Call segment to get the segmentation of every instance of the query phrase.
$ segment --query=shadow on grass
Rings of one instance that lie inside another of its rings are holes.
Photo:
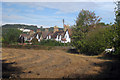
[[[69,48],[69,50],[68,48],[66,52],[72,54],[81,54],[89,56],[94,56],[99,54],[97,54],[85,53],[81,53],[77,51],[79,50],[75,49],[73,49]]]
[[[68,49],[67,52],[73,54],[79,54],[79,52],[75,49]]]
[[[71,74],[66,77],[67,78],[74,78],[76,80],[83,80],[81,79],[86,80],[101,80],[105,79],[106,80],[106,79],[113,80],[120,80],[120,60],[112,60],[108,61],[99,63],[96,63],[90,64],[94,67],[101,67],[101,71],[97,71],[98,74],[81,74],[83,73]]]
[[[20,74],[23,72],[21,71],[22,69],[18,67],[14,67],[11,65],[16,64],[15,62],[9,63],[4,62],[7,60],[3,60],[1,61],[2,63],[2,78],[4,79],[8,78],[6,79],[13,78],[20,78],[19,75]]]
[[[116,55],[108,54],[104,54],[103,56],[99,56],[98,59],[111,60],[120,60],[120,56]]]

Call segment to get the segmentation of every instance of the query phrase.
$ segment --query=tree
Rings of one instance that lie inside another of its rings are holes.
[[[19,37],[21,33],[21,31],[17,29],[9,28],[5,29],[2,29],[2,37],[3,37],[2,41],[4,44],[8,44],[17,42]]]
[[[95,27],[95,25],[99,23],[101,19],[101,18],[98,17],[100,16],[96,16],[94,12],[91,12],[87,10],[82,10],[79,14],[76,21],[76,27],[79,27],[80,26],[81,31],[84,32],[88,32],[90,29]]]
[[[87,10],[81,10],[81,11],[78,16],[76,22],[76,24],[73,28],[72,38],[73,40],[72,44],[75,48],[79,49],[83,44],[82,38],[83,40],[85,36],[89,31],[90,31],[94,29],[96,27],[96,23],[97,25],[100,21],[102,19],[98,17],[100,16],[96,16],[94,12],[91,12]]]
[[[91,12],[86,10],[82,10],[79,14],[77,20],[76,19],[76,24],[73,28],[72,40],[73,38],[72,44],[78,51],[85,54],[94,55],[102,53],[106,48],[110,48],[113,47],[114,39],[114,35],[117,35],[114,32],[114,27],[110,25],[109,26],[104,24],[105,23],[100,23],[100,19],[102,19],[97,16],[96,17],[94,12]]]
[[[91,55],[101,54],[103,52],[105,52],[103,51],[107,48],[112,48],[113,46],[113,41],[115,33],[114,35],[114,29],[111,28],[113,27],[105,27],[103,28],[98,28],[93,31],[87,33],[87,34],[84,39],[80,40],[83,42],[82,45],[79,49],[80,49],[80,52]]]
[[[116,26],[115,24],[115,30],[116,34],[114,48],[115,46],[115,54],[118,54],[116,55],[120,54],[120,8],[119,10],[120,6],[120,1],[118,1],[117,5],[117,9],[115,13],[116,17],[116,23],[115,21]]]

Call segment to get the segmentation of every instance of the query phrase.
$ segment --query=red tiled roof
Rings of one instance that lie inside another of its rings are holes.
[[[45,39],[49,33],[50,32],[44,31],[42,33],[43,38]]]

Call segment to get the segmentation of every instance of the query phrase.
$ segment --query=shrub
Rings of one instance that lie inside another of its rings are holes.
[[[17,42],[19,37],[21,33],[21,31],[17,29],[13,29],[11,28],[12,29],[8,28],[7,29],[3,29],[2,32],[2,37],[3,37],[2,41],[4,44],[8,44],[15,43]]]
[[[33,38],[31,42],[33,43],[31,44],[36,44],[37,45],[39,43],[37,38]]]
[[[102,53],[106,48],[111,48],[113,45],[114,40],[113,42],[114,36],[116,34],[113,34],[113,30],[110,28],[100,28],[98,29],[93,30],[95,31],[89,32],[87,33],[85,37],[85,38],[80,41],[78,41],[78,48],[77,49],[82,53],[84,53],[90,55],[94,55]]]
[[[51,39],[47,40],[41,40],[39,44],[39,45],[52,46],[63,46],[64,44],[60,42],[53,40],[49,40]]]

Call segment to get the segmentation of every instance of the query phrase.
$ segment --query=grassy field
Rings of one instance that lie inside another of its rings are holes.
[[[43,50],[25,49],[21,49],[7,48],[3,48],[2,51],[2,57],[3,73],[2,73],[3,78],[117,78],[119,77],[120,67],[120,62],[116,60],[111,59],[107,59],[100,56],[85,56],[87,55],[69,53],[63,50]]]

